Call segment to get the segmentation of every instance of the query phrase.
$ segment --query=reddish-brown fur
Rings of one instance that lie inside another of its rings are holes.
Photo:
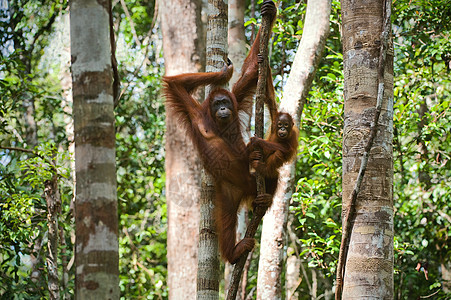
[[[256,186],[255,179],[249,172],[249,157],[241,134],[238,116],[238,111],[248,109],[252,104],[252,97],[255,93],[257,81],[259,44],[260,40],[260,31],[243,65],[241,76],[230,92],[222,88],[214,88],[201,105],[191,96],[195,89],[201,86],[210,85],[217,86],[228,82],[233,72],[233,67],[229,61],[221,72],[203,73],[193,73],[164,77],[164,90],[168,110],[181,120],[198,151],[205,168],[212,176],[215,182],[216,193],[215,206],[216,222],[219,238],[221,253],[230,263],[235,263],[245,251],[252,250],[256,241],[252,238],[245,238],[235,245],[235,234],[237,219],[237,211],[242,203],[248,201],[258,205],[266,205],[271,198],[267,194],[256,197]],[[212,105],[225,97],[231,104],[231,117],[225,121],[215,116],[217,112],[211,110]],[[275,5],[271,2],[265,2],[262,8],[262,13],[271,15],[274,22],[276,14]]]
[[[277,188],[279,176],[278,168],[295,156],[298,144],[298,131],[290,114],[278,111],[276,105],[273,86],[272,83],[267,85],[267,96],[265,100],[271,115],[271,130],[268,139],[263,139],[256,137],[252,137],[247,149],[252,167],[258,172],[265,177],[266,193],[273,195]],[[286,128],[287,135],[283,137],[278,136],[278,122],[289,124]]]

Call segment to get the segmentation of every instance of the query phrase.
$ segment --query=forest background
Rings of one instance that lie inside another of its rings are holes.
[[[38,299],[47,297],[45,258],[47,243],[47,206],[44,196],[44,182],[51,179],[56,169],[62,204],[58,218],[61,231],[59,266],[65,295],[73,295],[74,287],[73,247],[74,243],[73,196],[73,136],[68,5],[66,1],[23,1],[0,1],[0,146],[19,149],[0,149],[0,296],[14,295],[19,298]],[[393,2],[392,27],[395,53],[394,62],[394,117],[395,295],[397,299],[415,299],[433,294],[434,299],[446,299],[450,292],[451,262],[450,258],[451,142],[450,82],[451,58],[451,2],[441,0],[398,0]],[[161,96],[161,77],[164,73],[161,33],[157,7],[152,0],[113,1],[114,26],[117,42],[117,56],[122,95],[115,110],[119,224],[120,288],[123,299],[138,299],[144,295],[149,299],[166,299],[168,295],[166,244],[167,236],[167,215],[165,193],[165,113],[164,100]],[[291,204],[287,235],[287,262],[292,256],[296,261],[298,283],[295,287],[300,299],[328,298],[333,285],[341,234],[341,159],[343,116],[343,85],[340,2],[332,1],[329,38],[302,116],[296,170],[296,187]],[[278,20],[270,44],[270,60],[278,97],[286,81],[302,33],[306,3],[287,0],[280,3]],[[246,35],[250,44],[252,26],[260,16],[251,17],[253,3],[247,0],[245,18]],[[249,270],[247,293],[251,292],[257,282],[257,259],[253,259]],[[295,275],[284,273],[286,283]],[[48,158],[56,164],[53,169]]]

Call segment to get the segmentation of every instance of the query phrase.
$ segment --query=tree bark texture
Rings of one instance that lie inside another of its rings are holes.
[[[206,53],[206,72],[212,72],[221,70],[227,60],[228,48],[228,0],[208,0],[208,17],[207,30]]]
[[[308,1],[303,35],[292,65],[292,69],[286,84],[280,106],[280,110],[290,113],[294,117],[295,123],[299,127],[303,107],[315,75],[316,68],[321,58],[329,31],[329,20],[331,5],[331,0]],[[281,299],[282,295],[281,275],[283,271],[283,266],[285,235],[288,217],[289,200],[291,199],[294,180],[295,161],[282,166],[279,170],[280,175],[278,188],[275,194],[272,206],[267,212],[263,221],[257,289],[257,299]]]
[[[180,127],[176,118],[167,109],[166,114],[166,143],[165,147],[166,191],[168,220],[167,247],[169,299],[194,299],[196,294],[196,285],[197,263],[198,232],[199,228],[200,208],[199,198],[201,194],[201,164],[191,141],[186,135],[184,129]],[[184,1],[180,0],[165,0],[159,2],[165,66],[165,75],[169,76],[183,73],[203,71],[205,45],[203,37],[201,18],[201,0]]]
[[[115,136],[112,85],[112,75],[108,3],[91,0],[73,0],[71,4],[70,12],[71,28],[71,51],[74,109],[76,186],[75,214],[76,234],[75,250],[76,268],[76,299],[119,299],[118,252],[118,228],[115,156]]]
[[[385,62],[382,69],[384,73],[379,76],[379,63],[381,59],[381,45],[385,44],[382,37],[385,9],[384,1],[342,0],[344,77],[344,122],[343,145],[343,201],[342,214],[344,227],[346,214],[351,208],[350,204],[363,158],[371,134],[370,127],[377,112],[376,105],[380,86],[384,90],[378,122],[375,126],[375,138],[368,155],[368,161],[361,186],[357,191],[355,210],[355,218],[352,219],[350,237],[347,254],[345,258],[344,281],[342,299],[393,299],[393,151],[392,147],[393,131],[393,48],[390,29]],[[378,85],[379,77],[383,79]],[[391,1],[387,1],[389,6]]]
[[[234,67],[234,72],[229,84],[231,87],[236,82],[241,75],[241,69],[247,54],[247,46],[244,27],[245,0],[229,0],[228,35],[228,46],[229,50],[228,56],[232,62]],[[250,139],[250,126],[252,114],[252,107],[249,105],[250,111],[240,111],[239,116],[241,127],[240,127],[244,142],[247,144]],[[244,228],[243,234],[244,236],[245,229]]]
[[[215,192],[213,178],[203,170],[202,182],[201,223],[199,229],[200,234],[199,239],[199,250],[197,281],[197,299],[219,299],[220,262],[219,258],[218,241],[215,225],[214,206]],[[208,20],[207,24],[206,45],[206,72],[216,72],[221,70],[227,61],[227,53],[228,47],[227,43],[228,23],[228,5],[227,0],[208,0],[207,15]],[[207,96],[210,91],[210,87],[207,87],[205,93]]]
[[[218,240],[216,230],[214,215],[214,203],[215,193],[214,184],[210,175],[203,170],[202,173],[202,187],[201,192],[200,215],[199,237],[198,252],[197,292],[197,299],[210,300],[219,299],[220,264],[218,246]]]

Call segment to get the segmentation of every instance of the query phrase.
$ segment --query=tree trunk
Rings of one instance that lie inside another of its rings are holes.
[[[199,234],[197,274],[197,299],[202,300],[212,300],[219,299],[220,262],[219,258],[218,245],[214,215],[214,202],[215,192],[213,180],[209,174],[202,170],[202,184],[200,210],[201,212],[199,230]]]
[[[337,278],[344,273],[343,299],[393,299],[393,151],[392,147],[393,125],[393,49],[389,19],[390,14],[386,11],[384,1],[390,9],[391,1],[342,0],[344,77],[344,118],[345,122],[343,137],[343,194],[342,198],[343,236],[347,235],[345,228],[347,211],[354,212],[355,218],[350,218],[350,237],[349,244],[343,243],[343,247],[350,247],[344,257],[345,268]],[[369,158],[359,192],[357,177],[361,166],[366,165],[363,157],[366,152]],[[367,146],[372,138],[371,125],[377,117],[379,111],[380,115],[378,122],[373,125],[375,136],[372,148],[366,151]],[[388,28],[387,33],[388,38],[383,38],[384,21],[387,17]],[[378,89],[385,92],[380,97],[381,109],[377,109]],[[351,205],[352,193],[357,195],[355,205]],[[386,53],[385,63],[382,54]]]
[[[58,188],[58,178],[55,170],[51,179],[45,181],[45,187],[44,192],[47,205],[48,240],[47,246],[48,250],[46,261],[48,276],[48,281],[49,299],[53,299],[60,300],[60,289],[58,271],[58,238],[59,232],[58,219],[61,207],[61,200]],[[57,164],[53,161],[53,167]]]
[[[232,62],[234,67],[234,72],[228,86],[233,86],[241,74],[241,69],[246,56],[246,41],[244,27],[245,0],[229,0],[228,17],[228,56]],[[252,114],[252,108],[249,112],[240,111],[239,115],[241,126],[241,130],[244,142],[248,143],[250,136],[250,122]],[[239,212],[238,217],[236,237],[236,242],[238,242],[244,237],[246,229],[247,208],[243,207]],[[225,264],[224,281],[225,279],[224,288],[227,291],[233,267],[230,263],[226,262]]]
[[[299,293],[297,289],[302,281],[302,278],[300,272],[301,265],[302,261],[298,255],[298,253],[294,253],[294,254],[287,257],[286,266],[286,291],[287,299],[299,299]],[[288,252],[293,249],[288,248]]]
[[[258,75],[256,89],[255,119],[255,136],[262,138],[264,137],[264,100],[267,91],[266,88],[266,83],[270,72],[268,72],[269,65],[268,58],[268,45],[274,19],[268,14],[262,14],[261,26],[259,32],[261,34],[258,47],[259,51],[258,55],[263,59],[258,62]],[[249,253],[252,251],[245,251],[237,261],[234,266],[226,299],[229,300],[235,299],[238,291],[239,284],[241,280],[244,267],[249,260]],[[256,205],[253,211],[253,216],[246,230],[245,238],[254,238],[260,223],[267,210],[267,207]],[[256,173],[256,184],[257,196],[262,195],[266,193],[265,181],[263,175]]]
[[[229,83],[231,87],[237,80],[241,74],[241,68],[244,61],[246,57],[246,42],[244,26],[244,22],[245,0],[229,0],[228,17],[228,55],[233,64],[234,68],[234,73]]]
[[[74,107],[76,185],[75,215],[76,231],[76,285],[75,289],[76,299],[119,299],[118,252],[118,227],[115,160],[115,136],[112,85],[112,74],[109,23],[109,3],[92,0],[73,0],[71,4],[70,14],[71,26],[71,49]]]
[[[215,226],[214,215],[214,200],[215,194],[213,180],[210,175],[203,171],[202,182],[202,190],[201,217],[202,223],[199,229],[200,234],[198,268],[197,281],[198,279],[197,292],[197,299],[219,299],[219,270],[220,263],[219,259],[218,242]],[[206,72],[216,72],[221,70],[227,60],[227,40],[228,10],[227,1],[219,0],[209,0],[207,13],[208,15],[206,48]],[[210,92],[209,87],[206,87],[206,96]]]
[[[440,260],[441,273],[442,277],[443,291],[446,293],[451,293],[451,262],[448,260],[446,260],[441,257]]]
[[[166,111],[166,155],[165,159],[166,177],[166,193],[168,218],[167,247],[169,299],[194,299],[196,294],[196,285],[197,263],[197,252],[199,221],[200,216],[199,209],[201,164],[191,141],[186,135],[184,129],[180,128],[177,119],[173,117],[172,113]],[[201,71],[203,66],[204,46],[201,18],[201,0],[184,1],[180,0],[165,0],[159,2],[165,65],[165,72],[168,76],[184,73]]]
[[[329,19],[331,7],[330,0],[308,1],[306,16],[302,39],[295,57],[287,83],[284,89],[284,96],[281,102],[280,110],[290,113],[294,117],[296,125],[299,126],[303,107],[316,72],[311,71],[316,69],[321,57],[329,31]],[[280,174],[279,185],[273,200],[273,204],[267,212],[263,221],[261,246],[257,287],[257,299],[281,299],[282,295],[281,279],[285,237],[284,233],[287,225],[288,209],[294,183],[294,173],[295,161],[282,166],[279,170]]]
[[[31,95],[29,94],[26,99],[25,98],[22,104],[24,109],[24,116],[26,136],[26,141],[29,148],[33,148],[37,146],[37,126],[35,118],[35,102]]]
[[[234,74],[228,84],[232,87],[241,75],[241,69],[247,53],[247,46],[244,27],[245,0],[231,0],[229,1],[228,36],[228,56],[232,62],[234,67]],[[239,116],[241,124],[241,130],[244,142],[248,143],[250,139],[250,125],[252,114],[252,107],[249,105],[250,111],[240,111]],[[242,233],[244,237],[245,227],[244,227]]]
[[[62,93],[62,98],[61,105],[65,115],[63,116],[64,120],[66,136],[68,141],[68,151],[70,156],[74,158],[74,125],[72,116],[73,114],[72,83],[70,71],[70,37],[69,33],[70,29],[70,18],[69,14],[63,14],[59,22],[61,22],[62,32],[64,34],[63,43],[61,46],[61,56],[62,54],[64,64],[60,70],[59,79],[61,83]],[[61,298],[65,300],[67,299],[71,299],[68,288],[69,280],[69,271],[67,268],[70,257],[68,257],[66,247],[64,227],[61,223],[60,226],[60,241],[62,246],[61,253],[61,265],[62,269],[61,280],[61,286],[63,293]],[[75,178],[75,160],[70,160],[71,177],[74,187],[76,183]],[[70,207],[72,211],[71,217],[74,217],[73,211],[74,207],[73,199],[71,198]]]

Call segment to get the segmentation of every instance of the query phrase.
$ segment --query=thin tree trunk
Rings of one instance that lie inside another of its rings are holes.
[[[194,299],[196,294],[196,285],[197,263],[197,248],[199,236],[198,232],[200,215],[201,179],[201,165],[193,145],[170,111],[166,111],[166,155],[165,160],[168,221],[167,246],[169,299]],[[202,71],[204,64],[204,45],[201,17],[201,0],[184,1],[180,0],[165,0],[159,2],[163,40],[163,53],[165,61],[165,74],[169,76],[184,73]]]
[[[299,299],[299,292],[296,291],[302,281],[302,277],[300,275],[300,269],[302,261],[296,252],[292,255],[288,256],[286,263],[286,289],[287,299]],[[293,250],[289,248],[288,251]]]
[[[45,231],[45,233],[41,235],[43,236],[38,236],[34,241],[34,245],[30,256],[31,262],[31,267],[30,265],[31,273],[31,279],[33,283],[37,283],[40,279],[41,281],[42,274],[41,267],[40,269],[41,255],[42,249],[47,238],[47,231]],[[42,232],[42,228],[39,226],[38,228],[40,232]]]
[[[44,192],[46,200],[47,206],[48,239],[47,247],[48,251],[46,261],[48,276],[48,282],[49,298],[60,300],[60,291],[58,271],[58,237],[59,233],[58,218],[61,207],[61,200],[58,188],[58,181],[56,173],[55,173],[50,180],[45,181],[45,187]]]
[[[109,22],[109,1],[100,2],[93,0],[71,0],[70,18],[72,70],[74,107],[76,186],[75,215],[76,235],[75,249],[76,271],[75,293],[76,299],[119,299],[118,238],[118,227],[115,154],[115,136],[113,102],[111,52]]]
[[[441,274],[443,285],[443,291],[446,293],[451,293],[451,263],[449,260],[443,259],[441,256],[440,258]]]
[[[384,1],[342,0],[343,29],[344,87],[344,113],[345,123],[343,137],[343,200],[342,208],[343,230],[342,246],[337,273],[337,288],[336,299],[384,299],[393,299],[393,151],[392,146],[393,128],[393,47],[391,42],[390,13],[391,1]],[[341,288],[341,277],[344,281],[342,296],[339,292]],[[340,268],[341,260],[345,267]]]
[[[312,291],[311,298],[312,300],[316,300],[317,298],[317,288],[318,286],[317,273],[314,267],[310,269],[312,276]]]
[[[260,31],[261,36],[259,42],[259,55],[264,59],[258,63],[258,78],[256,90],[255,119],[255,135],[258,137],[263,138],[264,132],[264,98],[266,94],[266,87],[267,77],[271,75],[267,72],[269,63],[268,58],[268,45],[272,27],[272,20],[270,15],[267,14],[262,16],[262,19]],[[227,292],[227,300],[235,299],[238,292],[239,283],[241,279],[242,272],[246,263],[248,260],[248,255],[243,254],[236,263],[233,270],[230,283],[230,286]],[[259,225],[267,210],[267,207],[256,206],[253,212],[253,216],[249,224],[245,234],[245,238],[254,238]],[[257,195],[261,195],[266,193],[265,181],[263,175],[256,173],[256,177]],[[243,253],[249,254],[249,251]]]
[[[241,69],[247,53],[247,46],[244,27],[244,22],[245,0],[230,0],[229,3],[228,46],[228,56],[232,62],[234,67],[234,72],[229,84],[231,87],[236,82],[241,75]],[[250,126],[252,114],[252,107],[249,105],[249,111],[240,111],[239,115],[241,126],[241,130],[244,142],[248,143],[250,139]],[[242,232],[244,237],[245,228]]]
[[[64,118],[66,136],[68,141],[68,150],[71,157],[74,157],[74,125],[72,115],[73,100],[72,97],[72,83],[70,71],[70,16],[67,14],[63,14],[61,18],[62,27],[64,28],[63,33],[65,36],[61,51],[64,58],[62,60],[64,64],[61,69],[59,76],[61,84],[63,98],[61,104],[62,108],[65,113]],[[61,260],[62,274],[61,278],[62,298],[63,300],[70,299],[70,296],[68,286],[69,281],[68,258],[66,254],[66,247],[64,226],[61,223],[59,227],[60,233],[60,242],[62,246]],[[75,178],[75,160],[70,161],[71,176],[74,186],[76,185]],[[74,218],[73,209],[74,211],[74,199],[71,199],[70,206],[71,213],[71,218]]]
[[[246,42],[244,26],[244,22],[245,0],[229,0],[228,15],[228,55],[233,64],[234,68],[234,73],[229,83],[230,87],[234,84],[241,75],[241,68],[244,61],[246,57]]]
[[[67,250],[66,251],[67,244],[65,240],[65,233],[64,228],[60,223],[58,228],[59,232],[60,241],[61,247],[61,267],[62,271],[61,278],[61,288],[62,294],[61,299],[66,300],[72,299],[71,298],[69,292],[68,286],[69,280],[68,259]]]
[[[218,241],[215,227],[214,214],[214,200],[215,196],[213,178],[203,170],[202,187],[201,217],[202,223],[199,229],[200,235],[198,252],[199,250],[197,281],[197,299],[219,299],[219,294],[220,264],[218,246]],[[206,50],[206,72],[216,72],[221,70],[227,60],[228,7],[226,0],[209,0],[207,11],[208,16]],[[206,96],[210,92],[209,87],[207,87],[205,92]]]
[[[25,98],[22,104],[24,109],[24,116],[26,136],[26,141],[29,147],[30,148],[34,148],[37,144],[37,126],[35,118],[35,102],[31,95],[27,95],[27,96],[26,100]]]
[[[287,83],[284,89],[284,96],[281,102],[280,109],[293,115],[297,126],[299,126],[303,107],[315,75],[316,68],[321,58],[322,54],[329,31],[329,19],[331,7],[330,0],[308,1],[305,24],[302,37]],[[273,204],[266,214],[263,222],[261,243],[262,245],[260,255],[257,289],[257,299],[282,299],[281,275],[283,271],[284,234],[287,225],[289,201],[291,197],[294,184],[294,173],[295,161],[282,166],[279,170],[280,174],[279,185],[273,200]]]
[[[228,15],[228,56],[232,62],[234,67],[234,72],[229,84],[231,87],[235,83],[241,74],[241,69],[246,56],[246,41],[244,27],[245,0],[229,0]],[[241,131],[245,144],[250,140],[250,123],[252,114],[252,110],[251,108],[248,112],[240,111],[239,113],[239,117],[241,125]],[[238,217],[236,237],[236,244],[244,237],[247,225],[246,223],[247,217],[247,208],[243,207],[238,213]],[[225,263],[224,282],[224,289],[227,290],[232,272],[233,266],[227,262]]]
[[[427,163],[425,166],[421,166],[423,162],[428,162],[429,153],[428,148],[426,142],[423,137],[422,133],[425,127],[427,122],[426,117],[429,109],[427,103],[427,99],[425,98],[420,101],[419,105],[419,109],[417,110],[420,121],[418,122],[417,129],[417,138],[416,138],[420,154],[419,159],[419,168],[418,175],[419,181],[425,189],[425,190],[429,190],[431,186],[431,177],[427,169]]]

